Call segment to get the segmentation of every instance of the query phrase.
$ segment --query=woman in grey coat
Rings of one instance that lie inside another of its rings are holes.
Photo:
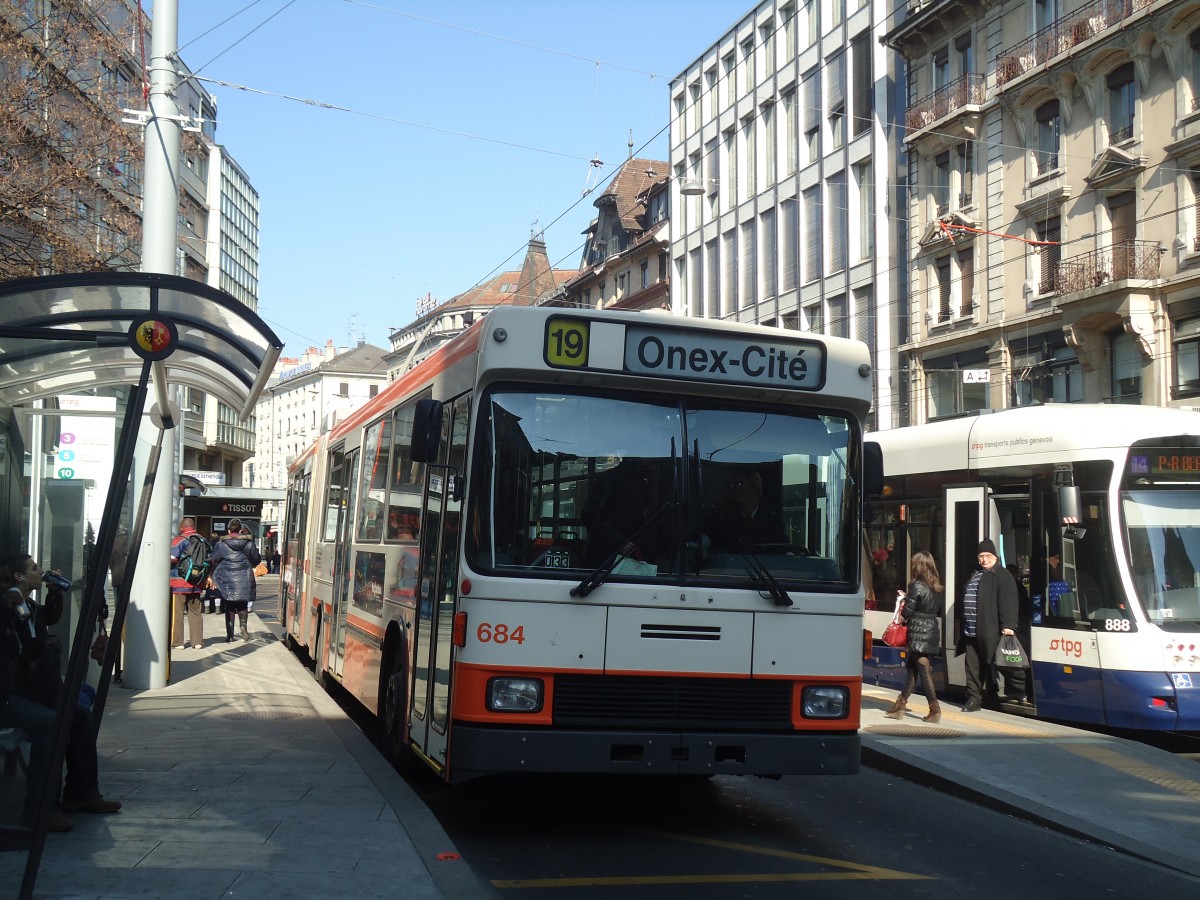
[[[939,621],[943,588],[933,556],[924,550],[913,555],[910,567],[911,579],[907,592],[898,592],[897,602],[903,603],[902,617],[908,628],[906,668],[908,673],[905,687],[885,716],[897,719],[904,717],[907,701],[919,681],[929,703],[929,712],[922,720],[931,723],[939,722],[941,712],[933,681],[931,658],[942,653],[942,642]]]
[[[248,640],[248,604],[254,600],[256,588],[254,569],[261,559],[252,537],[237,518],[228,522],[227,534],[213,547],[211,577],[224,599],[227,642],[232,642],[234,637],[234,614],[239,618],[242,640]]]

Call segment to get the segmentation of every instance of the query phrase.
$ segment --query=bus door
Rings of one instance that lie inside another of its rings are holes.
[[[329,639],[329,670],[338,677],[342,673],[345,650],[345,636],[347,612],[349,607],[349,594],[354,553],[353,548],[354,524],[357,520],[357,498],[359,449],[346,454],[341,474],[340,494],[345,498],[337,535],[331,596],[332,604]]]
[[[977,567],[978,545],[985,533],[984,524],[988,508],[988,489],[986,485],[946,488],[945,495],[946,547],[942,563],[946,602],[945,617],[943,621],[943,641],[946,652],[947,684],[954,686],[965,686],[965,657],[954,652],[957,641],[964,589]]]
[[[440,768],[446,766],[453,628],[456,605],[458,561],[461,538],[461,493],[467,456],[467,430],[469,419],[469,395],[446,404],[438,465],[426,466],[426,508],[422,518],[420,571],[414,672],[409,730],[411,744]]]

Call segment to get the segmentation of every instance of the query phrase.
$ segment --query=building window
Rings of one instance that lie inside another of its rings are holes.
[[[844,170],[830,176],[828,180],[827,225],[830,236],[830,272],[844,271],[848,264],[848,203],[846,175]]]
[[[847,300],[847,295],[843,293],[831,297],[828,302],[829,308],[829,334],[838,337],[848,338],[850,333]]]
[[[736,68],[736,59],[733,52],[722,58],[722,73],[725,84],[725,101],[727,106],[732,104],[736,101],[737,95]]]
[[[794,90],[782,94],[782,100],[785,121],[784,126],[786,137],[786,166],[785,175],[793,175],[798,169],[798,149],[799,141],[797,129],[796,110],[796,94]]]
[[[969,32],[957,37],[954,42],[958,61],[958,71],[960,76],[974,75],[974,62],[972,37]]]
[[[851,46],[853,69],[853,135],[856,137],[870,130],[873,114],[874,89],[870,37],[870,33],[864,33],[852,41]]]
[[[1111,226],[1112,278],[1119,279],[1131,277],[1136,272],[1136,210],[1135,195],[1133,191],[1123,191],[1108,197],[1107,202]]]
[[[799,209],[797,201],[793,198],[783,201],[782,206],[783,229],[782,240],[783,259],[782,274],[782,287],[785,292],[794,290],[798,283],[797,261],[798,257],[799,227]]]
[[[763,71],[759,76],[760,80],[764,75],[768,76],[774,73],[776,66],[776,57],[773,25],[769,24],[760,28],[760,41],[762,48]]]
[[[749,38],[741,44],[741,65],[738,72],[738,96],[743,96],[747,94],[754,81],[755,50],[755,43],[754,38]]]
[[[744,308],[752,306],[757,302],[756,282],[758,277],[757,254],[755,224],[752,219],[741,226],[741,240],[742,244],[740,262],[742,276],[741,293],[739,307]]]
[[[809,0],[805,4],[805,13],[806,35],[807,45],[810,46],[816,43],[820,34],[819,10],[820,4],[815,0]]]
[[[720,300],[720,269],[718,240],[714,239],[706,243],[707,309],[707,316],[712,319],[721,317]]]
[[[761,112],[765,157],[765,185],[769,186],[775,183],[777,179],[777,161],[776,157],[777,137],[774,126],[773,105],[762,106]]]
[[[1189,36],[1190,67],[1191,107],[1192,112],[1200,111],[1200,29],[1195,29]]]
[[[698,317],[702,315],[703,307],[702,288],[703,290],[702,253],[700,248],[696,248],[688,253],[688,286],[687,307],[690,315]]]
[[[736,209],[738,193],[738,161],[736,133],[731,130],[725,133],[724,150],[726,164],[725,168],[727,173],[725,191],[726,210]]]
[[[817,160],[819,152],[819,139],[821,116],[820,69],[814,69],[805,75],[803,81],[803,92],[804,136],[807,152],[807,162],[813,162]]]
[[[777,33],[782,46],[782,59],[786,61],[791,60],[795,53],[795,37],[796,33],[795,22],[797,11],[794,3],[789,3],[780,7],[779,14],[779,23],[780,27]]]
[[[824,333],[824,325],[823,308],[821,303],[817,302],[804,308],[804,313],[807,320],[808,330],[814,333]]]
[[[1042,176],[1059,168],[1059,156],[1061,133],[1060,102],[1056,99],[1039,106],[1036,112],[1037,132],[1037,143],[1034,151],[1036,164],[1036,174]]]
[[[952,289],[952,271],[951,260],[949,256],[945,256],[936,260],[937,285],[938,289],[938,305],[934,320],[940,324],[950,321],[950,317]]]
[[[1200,317],[1178,321],[1173,330],[1174,370],[1174,397],[1191,397],[1200,394]]]
[[[1064,345],[1053,349],[1046,347],[1041,362],[1023,366],[1014,371],[1013,393],[1015,406],[1027,406],[1037,402],[1078,403],[1083,401],[1083,385],[1082,370],[1073,350]]]
[[[722,235],[723,252],[722,269],[724,284],[724,310],[733,311],[739,308],[737,301],[738,271],[737,237],[735,231],[731,229]]]
[[[777,294],[777,274],[778,270],[777,251],[777,240],[774,209],[767,209],[760,215],[761,267],[761,278],[764,298],[774,298]]]
[[[752,197],[758,192],[757,173],[757,156],[756,123],[755,117],[749,116],[742,121],[743,144],[745,152],[745,183],[744,190],[741,196],[748,198]]]
[[[643,259],[640,264],[640,288],[645,289],[649,286],[648,261],[647,259]]]
[[[969,316],[973,313],[974,297],[974,247],[969,247],[959,252],[957,257],[959,272],[960,291],[959,308],[959,315],[965,317]]]
[[[1116,144],[1134,137],[1135,86],[1134,64],[1130,62],[1119,67],[1108,75],[1107,82],[1109,97],[1109,119],[1108,123],[1110,143]]]
[[[668,277],[668,253],[665,251],[661,251],[658,256],[659,264],[659,279],[665,282]]]
[[[973,196],[973,141],[966,141],[957,145],[955,160],[959,192],[958,199],[958,209],[965,209],[971,205]]]
[[[949,152],[944,152],[935,157],[933,163],[933,196],[935,205],[936,215],[940,216],[945,214],[949,211],[950,195],[950,161]]]
[[[855,177],[858,188],[859,228],[859,260],[872,259],[874,252],[875,206],[873,195],[872,170],[870,160],[855,165]]]
[[[370,384],[369,387],[369,397],[374,397],[377,395],[379,386],[376,384]]]
[[[1061,257],[1061,225],[1059,217],[1055,216],[1035,224],[1036,240],[1043,243],[1032,247],[1038,278],[1038,294],[1048,294],[1054,290],[1056,270]]]
[[[1190,176],[1192,188],[1193,212],[1193,227],[1192,248],[1194,252],[1200,252],[1200,168],[1195,168],[1190,171]]]
[[[1039,32],[1049,27],[1059,20],[1060,12],[1060,0],[1035,0],[1034,15],[1034,32]]]
[[[828,60],[829,79],[827,84],[831,148],[835,149],[844,145],[846,136],[845,113],[845,53],[838,52]]]
[[[1122,404],[1140,404],[1142,399],[1141,358],[1133,336],[1123,331],[1113,333],[1110,339],[1110,344],[1112,371],[1112,402]]]
[[[948,47],[943,46],[934,52],[932,62],[932,89],[934,93],[947,87],[950,80]]]
[[[814,186],[803,192],[805,235],[804,283],[812,282],[821,277],[822,250],[821,231],[821,207],[818,187]]]

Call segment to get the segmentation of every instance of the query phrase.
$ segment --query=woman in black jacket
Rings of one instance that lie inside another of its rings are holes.
[[[933,681],[931,658],[942,653],[940,624],[942,585],[933,556],[924,550],[913,555],[910,568],[911,578],[907,593],[898,592],[897,602],[903,603],[902,617],[908,627],[907,654],[907,680],[903,690],[885,716],[898,719],[904,716],[908,697],[912,694],[919,679],[929,705],[929,711],[922,721],[933,723],[940,722],[941,712]]]
[[[224,601],[227,637],[225,641],[230,642],[234,639],[234,615],[240,620],[242,640],[248,640],[248,604],[255,599],[256,588],[254,570],[261,560],[252,538],[237,518],[228,522],[227,535],[213,548],[211,578],[219,590]]]

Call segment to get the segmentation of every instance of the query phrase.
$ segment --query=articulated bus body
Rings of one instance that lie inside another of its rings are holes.
[[[451,783],[495,772],[595,772],[720,774],[851,773],[858,770],[862,654],[861,516],[865,494],[864,453],[861,424],[872,397],[868,350],[857,342],[644,313],[574,311],[540,308],[499,308],[395,381],[293,463],[290,476],[281,613],[287,639],[376,716],[398,754],[418,757]]]
[[[867,630],[881,636],[905,581],[912,553],[927,549],[935,556],[946,586],[943,674],[950,693],[965,687],[963,657],[954,653],[964,587],[974,569],[978,541],[989,536],[998,547],[1000,562],[1016,574],[1023,607],[1018,633],[1031,658],[1033,715],[1118,728],[1200,731],[1200,413],[1158,407],[1055,404],[979,415],[872,434],[868,439],[881,445],[885,462],[885,490],[868,531],[875,565],[875,608],[866,611]],[[903,675],[901,652],[877,643],[864,674],[869,680],[896,686]],[[1011,711],[1032,712],[1006,703]]]

